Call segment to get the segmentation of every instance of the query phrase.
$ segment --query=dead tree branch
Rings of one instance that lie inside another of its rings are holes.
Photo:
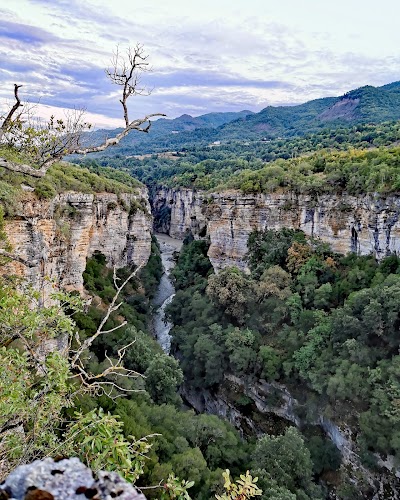
[[[140,264],[119,286],[115,266],[114,269],[114,282],[116,290],[113,298],[107,309],[106,313],[95,333],[81,344],[77,338],[80,345],[72,357],[71,362],[72,371],[76,373],[82,385],[91,390],[100,391],[112,397],[111,395],[114,389],[124,392],[137,392],[137,389],[128,389],[120,387],[117,383],[111,380],[103,380],[111,376],[119,376],[129,378],[143,377],[143,375],[133,370],[129,370],[123,366],[123,360],[127,349],[134,344],[135,340],[119,349],[117,353],[118,357],[116,360],[111,359],[106,352],[105,357],[109,364],[101,373],[96,375],[88,373],[82,360],[84,352],[88,350],[93,343],[100,335],[104,335],[120,329],[128,323],[125,321],[113,328],[107,330],[103,329],[112,313],[116,311],[122,304],[122,302],[117,302],[122,291],[131,279],[137,275],[144,264]]]
[[[18,94],[19,89],[23,85],[20,85],[14,84],[14,96],[16,101],[3,121],[3,122],[0,128],[0,140],[1,142],[3,136],[9,129],[12,123],[14,113],[16,112],[18,108],[22,106],[22,104]]]
[[[0,167],[6,168],[6,169],[11,171],[25,174],[30,176],[39,178],[44,177],[47,171],[53,163],[59,160],[50,161],[52,162],[47,162],[40,168],[35,168],[30,165],[26,164],[21,164],[9,161],[7,159],[0,157]]]
[[[144,87],[140,87],[140,77],[142,72],[146,72],[151,70],[147,61],[148,57],[141,44],[137,44],[134,48],[128,48],[125,55],[121,54],[118,46],[111,61],[111,68],[106,69],[106,74],[113,84],[122,86],[122,98],[120,102],[123,108],[125,126],[128,128],[130,124],[127,105],[127,99],[132,95],[148,95],[151,93]]]
[[[108,139],[102,144],[98,146],[94,146],[82,149],[71,150],[70,154],[82,154],[84,155],[90,153],[103,151],[109,147],[117,144],[127,135],[133,130],[136,130],[140,132],[148,132],[150,128],[151,124],[150,118],[157,116],[167,116],[159,113],[153,113],[155,114],[150,114],[141,119],[137,119],[132,121],[125,129],[114,137]],[[146,127],[142,128],[141,125],[146,124],[144,123],[148,123]]]
[[[60,121],[52,117],[45,123],[33,125],[31,122],[24,126],[24,122],[19,115],[16,119],[14,114],[22,104],[18,96],[18,90],[21,86],[15,84],[14,93],[16,100],[0,127],[0,144],[7,134],[11,136],[9,144],[28,154],[32,161],[32,165],[16,163],[0,156],[0,167],[35,177],[43,177],[51,166],[62,159],[65,155],[74,154],[84,155],[103,151],[109,147],[116,145],[133,130],[140,132],[148,133],[151,126],[151,118],[165,116],[162,112],[149,114],[142,118],[130,120],[127,102],[129,97],[137,95],[149,95],[150,91],[140,83],[142,73],[150,71],[148,57],[141,43],[132,48],[128,48],[124,54],[117,48],[111,61],[111,68],[106,69],[106,75],[112,84],[122,87],[122,95],[119,100],[123,109],[124,129],[114,137],[105,139],[102,144],[94,146],[83,146],[82,141],[85,131],[91,126],[83,120],[84,111],[78,110]]]

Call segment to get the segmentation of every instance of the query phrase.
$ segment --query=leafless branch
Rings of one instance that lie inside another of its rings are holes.
[[[89,390],[96,392],[101,392],[113,398],[122,396],[120,393],[135,392],[139,391],[136,389],[129,389],[123,388],[111,378],[115,376],[129,378],[134,378],[143,377],[143,375],[133,370],[128,369],[123,366],[123,360],[127,349],[135,343],[135,340],[117,350],[117,359],[112,359],[105,352],[105,357],[109,365],[100,374],[92,374],[88,372],[83,362],[83,355],[100,335],[109,334],[121,328],[127,324],[126,320],[112,328],[105,330],[104,328],[112,313],[116,311],[121,306],[122,302],[117,302],[122,291],[131,279],[138,274],[143,265],[141,263],[121,284],[117,284],[120,280],[117,276],[115,267],[113,275],[116,291],[99,326],[94,334],[81,343],[78,337],[78,349],[72,353],[71,366],[72,370],[79,379],[82,385]],[[115,394],[115,390],[119,391],[119,394]]]
[[[150,71],[148,56],[140,43],[132,48],[128,48],[124,54],[117,48],[111,61],[111,67],[106,70],[106,74],[112,83],[123,88],[120,100],[123,109],[124,129],[114,137],[106,138],[99,146],[82,146],[83,133],[91,126],[83,120],[84,110],[74,111],[68,116],[61,120],[57,120],[52,116],[48,122],[34,124],[30,123],[24,125],[25,121],[21,119],[21,115],[15,117],[15,113],[22,104],[18,96],[19,85],[15,85],[14,92],[16,101],[0,128],[0,142],[2,142],[6,131],[11,135],[10,144],[28,153],[32,160],[33,165],[16,163],[0,156],[0,167],[35,177],[43,177],[51,166],[68,154],[76,154],[83,155],[103,151],[109,147],[116,145],[133,130],[140,132],[148,133],[152,123],[151,118],[165,116],[163,113],[154,113],[130,121],[127,103],[129,97],[137,95],[149,95],[151,91],[141,85],[140,78],[143,72]]]
[[[15,101],[16,101],[5,118],[0,128],[0,141],[7,130],[9,129],[13,119],[13,115],[22,104],[18,94],[19,89],[23,85],[20,85],[14,84],[14,93]]]
[[[74,367],[78,360],[80,358],[84,351],[88,349],[98,337],[104,333],[103,328],[107,322],[111,314],[115,311],[120,307],[121,303],[116,304],[120,294],[123,289],[132,278],[137,275],[137,274],[143,266],[143,262],[132,272],[120,286],[116,287],[116,292],[111,302],[108,307],[107,311],[95,333],[90,337],[84,341],[77,351],[75,355],[72,360],[72,366]],[[114,330],[122,327],[122,324],[117,327],[109,331],[114,331]]]
[[[147,487],[142,486],[138,487],[140,486],[135,485],[135,487],[138,491],[142,492],[142,490],[148,490],[162,488],[165,482],[164,478],[163,480],[162,478],[159,483],[157,485],[151,486],[145,486]]]
[[[134,48],[128,47],[125,55],[121,54],[118,45],[111,61],[111,68],[105,70],[107,76],[113,84],[122,86],[122,97],[120,100],[123,110],[125,125],[128,128],[130,124],[127,105],[127,99],[132,95],[149,95],[150,92],[144,87],[140,87],[140,79],[141,73],[150,71],[149,63],[147,62],[148,56],[144,50],[143,45],[137,44]]]

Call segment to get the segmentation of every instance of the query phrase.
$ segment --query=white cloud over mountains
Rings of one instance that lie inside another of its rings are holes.
[[[13,0],[12,5],[0,10],[0,100],[11,99],[13,83],[23,83],[23,96],[32,101],[39,100],[44,109],[86,107],[91,114],[92,122],[99,126],[115,126],[121,113],[115,89],[106,79],[104,70],[117,43],[123,46],[143,43],[150,56],[153,72],[145,75],[144,81],[153,91],[150,96],[132,99],[132,116],[140,116],[146,113],[163,112],[172,117],[185,113],[197,115],[213,111],[259,110],[268,105],[292,104],[327,95],[336,95],[365,84],[379,85],[400,79],[400,57],[396,54],[400,41],[400,33],[395,24],[400,8],[395,0],[383,0],[372,11],[364,0],[327,2],[283,0],[280,4],[266,0],[237,0],[232,8],[233,2],[225,0],[195,2],[178,0],[154,0],[145,6],[134,0],[87,0]]]

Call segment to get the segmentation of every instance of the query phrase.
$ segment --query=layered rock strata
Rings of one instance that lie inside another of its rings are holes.
[[[86,265],[86,259],[98,251],[105,255],[108,265],[119,268],[132,263],[137,264],[146,263],[150,255],[152,222],[146,189],[139,189],[136,194],[124,194],[118,195],[109,193],[87,194],[72,192],[63,193],[50,200],[39,200],[31,193],[27,194],[14,218],[7,220],[5,230],[14,254],[32,263],[30,268],[13,261],[9,266],[9,272],[25,277],[35,289],[40,290],[42,299],[48,298],[54,283],[59,287],[69,290],[83,291],[83,280],[82,275]]]
[[[379,259],[387,255],[400,252],[400,196],[361,195],[356,197],[345,194],[329,194],[316,197],[309,195],[296,195],[292,193],[246,194],[236,191],[230,191],[209,194],[185,189],[174,190],[161,188],[157,191],[152,202],[156,222],[164,211],[163,227],[165,231],[175,238],[183,238],[189,231],[196,237],[208,237],[210,241],[209,257],[215,270],[234,265],[242,269],[246,268],[247,239],[253,230],[291,228],[303,230],[308,236],[319,238],[330,245],[334,251],[345,254],[351,251],[360,254],[373,254]]]

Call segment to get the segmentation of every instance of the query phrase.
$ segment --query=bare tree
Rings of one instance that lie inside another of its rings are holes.
[[[0,143],[3,138],[4,134],[9,131],[10,128],[12,128],[13,121],[13,117],[17,111],[22,105],[21,101],[18,94],[21,85],[14,84],[14,91],[15,103],[11,108],[8,113],[4,118],[0,128]]]
[[[140,78],[143,72],[150,71],[148,57],[141,43],[123,53],[117,48],[111,61],[111,68],[106,69],[106,74],[112,83],[122,88],[122,96],[120,100],[123,110],[123,115],[125,124],[124,129],[113,137],[105,139],[102,144],[90,146],[83,145],[83,133],[91,127],[84,120],[84,110],[71,111],[64,119],[56,119],[52,116],[47,123],[32,123],[32,117],[25,118],[22,112],[18,112],[22,105],[19,95],[20,85],[14,84],[14,92],[15,102],[3,120],[0,126],[0,142],[11,144],[27,154],[32,160],[33,165],[18,163],[0,157],[0,166],[16,172],[19,172],[36,177],[43,177],[51,166],[68,154],[86,154],[103,151],[109,147],[117,144],[133,130],[140,132],[148,133],[151,126],[151,117],[167,116],[162,113],[149,114],[141,118],[130,120],[127,102],[129,97],[137,95],[149,95],[150,91],[141,85]]]
[[[137,276],[144,264],[142,262],[120,285],[118,282],[117,272],[114,266],[113,278],[116,291],[113,298],[110,303],[103,318],[94,334],[81,343],[77,333],[76,340],[79,346],[75,352],[71,351],[70,362],[70,366],[75,375],[79,377],[80,382],[85,389],[99,394],[103,393],[111,397],[116,389],[117,393],[138,392],[134,389],[128,389],[120,387],[112,378],[116,376],[132,379],[145,376],[135,371],[127,369],[123,365],[123,361],[126,351],[134,344],[136,340],[120,348],[117,353],[118,359],[114,360],[108,357],[106,352],[105,357],[108,362],[109,366],[100,373],[95,375],[88,372],[84,363],[84,353],[89,350],[91,346],[98,337],[109,334],[123,327],[127,324],[126,320],[111,329],[105,330],[104,328],[111,315],[124,303],[118,301],[121,293],[131,279]]]

